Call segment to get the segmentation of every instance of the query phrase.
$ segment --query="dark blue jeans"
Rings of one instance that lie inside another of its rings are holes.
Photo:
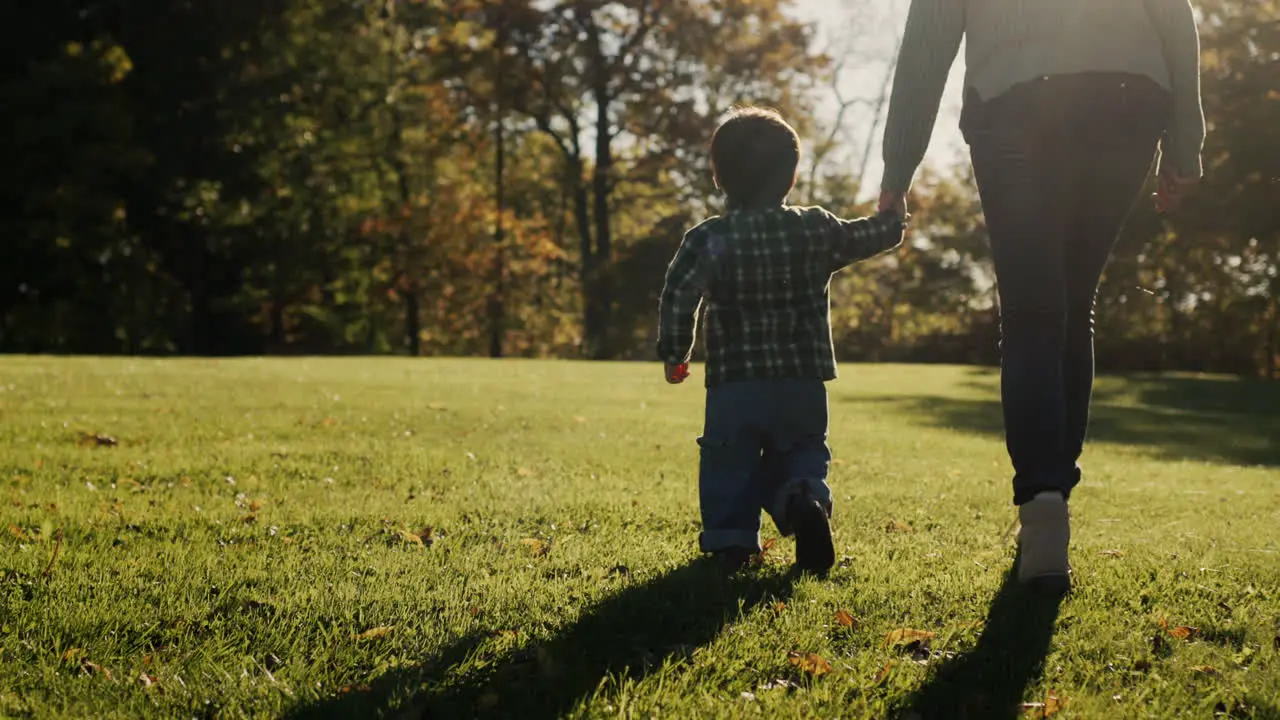
[[[828,411],[826,390],[823,381],[803,379],[766,379],[716,384],[707,389],[704,434],[699,438],[700,452],[699,490],[702,527],[700,546],[705,553],[741,546],[758,552],[762,510],[768,512],[783,535],[793,534],[787,516],[788,503],[795,494],[807,495],[831,511],[831,494],[826,482],[831,455],[827,445]]]
[[[1087,430],[1094,373],[1093,336],[1095,291],[1125,219],[1146,182],[1169,111],[1170,95],[1148,77],[1112,73],[1089,73],[1049,77],[1021,85],[985,103],[970,90],[960,122],[970,151],[988,230],[998,287],[1001,318],[1002,402],[1008,451],[1014,467],[1014,503],[1021,504],[1043,491],[1058,490],[1067,498],[1082,476],[1079,465]]]

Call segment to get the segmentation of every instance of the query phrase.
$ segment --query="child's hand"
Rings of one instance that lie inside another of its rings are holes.
[[[665,363],[664,368],[666,381],[670,384],[679,384],[689,377],[689,368],[688,363],[675,364]]]

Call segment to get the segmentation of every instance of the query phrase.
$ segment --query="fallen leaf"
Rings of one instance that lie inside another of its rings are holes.
[[[252,500],[249,505],[248,508],[251,513],[256,513],[262,508],[263,504],[261,500]]]
[[[1206,665],[1198,665],[1192,667],[1192,670],[1203,674],[1216,675],[1220,673],[1218,669],[1212,666]]]
[[[885,647],[920,641],[930,640],[936,637],[936,633],[927,631],[905,628],[891,630],[886,636],[884,640]]]
[[[1021,708],[1030,718],[1047,718],[1052,716],[1059,712],[1065,705],[1065,701],[1054,693],[1050,693],[1046,698],[1044,702],[1031,702],[1021,703]]]
[[[87,674],[101,674],[110,680],[112,676],[110,670],[86,659],[81,662],[82,670]]]
[[[849,613],[842,609],[838,609],[835,615],[835,620],[838,625],[845,628],[853,628],[857,623],[856,619]]]
[[[1124,550],[1118,549],[1108,549],[1100,552],[1100,555],[1104,556],[1115,557],[1124,557],[1126,554]]]
[[[530,549],[534,556],[539,557],[545,557],[550,551],[551,547],[551,543],[537,538],[528,538],[521,540],[521,543]]]
[[[434,532],[434,528],[430,526],[427,526],[415,533],[426,547],[431,547],[435,541]]]
[[[785,602],[779,601],[772,606],[773,611],[776,613],[780,613],[784,611],[787,606]]]
[[[478,617],[481,613],[481,608],[473,606],[469,608],[469,614],[473,617]]]
[[[418,534],[402,529],[397,531],[398,536],[407,543],[415,544],[421,546],[425,546],[425,545],[422,539]]]
[[[1020,704],[1024,714],[1030,717],[1050,717],[1057,714],[1066,703],[1054,693],[1049,693],[1048,697],[1044,698],[1044,702],[1025,702]]]
[[[894,661],[890,660],[877,672],[873,679],[873,687],[878,687],[887,679],[894,665]]]
[[[365,640],[381,638],[389,634],[394,630],[395,625],[389,626],[378,626],[367,630],[354,636],[355,640]]]
[[[371,689],[369,685],[365,684],[356,684],[354,685],[348,685],[341,687],[338,691],[338,695],[345,695],[354,692],[360,692],[362,693],[367,692]]]
[[[1168,628],[1169,635],[1180,640],[1186,640],[1194,636],[1199,632],[1198,628],[1186,626],[1177,626]]]
[[[773,537],[767,539],[762,543],[761,548],[760,555],[766,554],[775,546],[777,542],[777,538]]]
[[[24,530],[16,525],[10,524],[8,528],[11,535],[20,541],[27,541],[31,539]]]
[[[149,688],[158,684],[159,681],[157,677],[143,672],[138,678],[144,688]]]
[[[78,441],[81,446],[108,447],[113,447],[119,444],[116,438],[103,434],[86,432],[82,432]]]
[[[246,525],[255,523],[257,519],[257,515],[251,512],[243,517],[241,521]]]
[[[885,532],[911,533],[913,529],[909,524],[896,520],[890,520],[885,527]]]
[[[815,653],[801,653],[793,651],[788,653],[788,658],[789,662],[797,667],[802,671],[815,677],[820,676],[831,671],[832,667],[828,661]]]

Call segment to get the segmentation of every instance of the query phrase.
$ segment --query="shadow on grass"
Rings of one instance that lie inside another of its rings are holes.
[[[921,688],[908,698],[899,717],[908,718],[960,720],[966,718],[989,720],[1012,720],[1022,716],[1021,702],[1026,689],[1040,679],[1062,599],[1028,592],[1016,581],[1016,570],[1010,569],[993,600],[982,633],[973,649],[940,665]]]
[[[353,692],[298,708],[290,718],[385,717],[443,720],[447,718],[517,718],[535,720],[561,717],[609,682],[643,678],[669,662],[688,659],[696,648],[712,642],[726,625],[762,602],[786,599],[791,594],[793,574],[748,573],[726,579],[718,574],[712,560],[701,558],[676,569],[628,587],[590,609],[545,642],[529,642],[515,651],[492,649],[489,633],[465,635],[420,666],[392,671]]]
[[[1240,379],[1163,376],[1131,376],[1118,382],[1104,381],[1095,391],[1088,440],[1145,448],[1162,459],[1199,461],[1245,466],[1280,466],[1280,383]],[[850,403],[893,408],[919,424],[1000,437],[1004,433],[996,370],[973,369],[967,386],[981,391],[991,399],[971,399],[942,396],[853,396],[846,399]]]

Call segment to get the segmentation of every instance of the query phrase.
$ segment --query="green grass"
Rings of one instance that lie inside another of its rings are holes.
[[[1012,560],[1010,495],[992,372],[967,368],[847,365],[831,390],[838,567],[826,581],[789,576],[790,540],[778,541],[761,569],[719,582],[697,558],[696,445],[703,394],[698,386],[666,387],[656,365],[370,359],[180,360],[5,358],[0,366],[0,716],[11,717],[782,717],[1018,717],[1020,703],[1061,697],[1064,718],[1280,717],[1280,386],[1215,378],[1149,377],[1102,381],[1085,483],[1073,498],[1076,592],[1060,604],[1030,601],[1004,582]],[[937,633],[927,648],[885,646],[886,633],[903,627]],[[815,678],[788,661],[790,651],[819,654],[832,670]],[[116,446],[85,444],[82,432],[110,435]],[[1181,625],[1199,629],[1185,640],[1170,633]],[[856,619],[851,628],[835,621],[839,609]]]

